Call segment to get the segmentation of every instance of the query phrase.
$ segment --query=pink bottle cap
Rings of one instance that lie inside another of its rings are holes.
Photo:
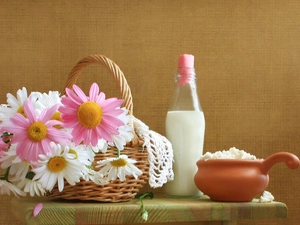
[[[190,54],[182,54],[184,55],[180,55],[178,62],[178,68],[186,67],[190,68],[194,68],[194,56]]]
[[[194,74],[194,56],[190,54],[182,54],[184,55],[180,55],[178,62],[178,71],[180,75],[180,77],[178,81],[178,83],[182,85],[188,83],[189,83],[191,76],[195,75]]]

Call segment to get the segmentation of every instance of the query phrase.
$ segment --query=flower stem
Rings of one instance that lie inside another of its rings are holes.
[[[154,196],[155,195],[151,192],[145,192],[147,193],[136,195],[135,199],[136,198],[140,198],[139,199],[141,203],[141,210],[142,208],[141,213],[142,217],[146,222],[148,218],[148,212],[145,207],[144,204],[143,199],[148,196],[149,196],[151,200]]]

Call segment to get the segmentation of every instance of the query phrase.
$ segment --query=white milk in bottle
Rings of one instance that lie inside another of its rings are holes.
[[[180,56],[178,64],[178,74],[176,78],[176,85],[171,104],[166,116],[165,126],[166,130],[166,136],[172,144],[174,155],[173,172],[174,170],[174,180],[168,182],[165,186],[165,196],[178,198],[183,197],[196,197],[202,194],[200,193],[194,182],[194,175],[196,174],[197,170],[196,162],[199,160],[203,153],[203,148],[205,128],[205,121],[204,114],[201,108],[197,93],[195,78],[194,61],[194,56],[185,54]]]

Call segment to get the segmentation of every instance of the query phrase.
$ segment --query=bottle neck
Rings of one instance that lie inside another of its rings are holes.
[[[178,68],[178,73],[176,79],[178,85],[183,85],[188,84],[192,82],[195,82],[196,77],[195,74],[195,69],[193,68],[185,67],[182,67]]]
[[[194,68],[179,68],[178,73],[176,76],[176,85],[171,102],[169,109],[169,111],[201,111],[201,107],[198,99],[197,90],[195,79],[196,79],[195,75],[195,71]]]

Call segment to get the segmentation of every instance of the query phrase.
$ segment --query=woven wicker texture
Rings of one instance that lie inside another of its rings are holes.
[[[143,140],[140,140],[135,133],[134,138],[132,142],[127,144],[129,145],[120,153],[128,156],[128,157],[137,161],[136,166],[144,173],[136,179],[132,176],[127,176],[125,181],[120,183],[119,179],[114,181],[110,181],[109,184],[102,185],[98,185],[91,181],[82,180],[74,186],[75,185],[69,185],[65,180],[64,189],[61,193],[56,186],[47,196],[52,199],[83,200],[88,200],[104,202],[118,202],[131,200],[139,191],[147,181],[149,177],[149,166],[147,149],[142,148],[142,144]],[[122,99],[124,99],[123,107],[125,107],[129,110],[129,114],[132,115],[133,106],[130,88],[122,71],[112,60],[102,55],[90,55],[79,61],[73,68],[68,77],[66,84],[66,88],[71,88],[75,84],[83,69],[87,66],[93,64],[98,64],[103,66],[109,70],[115,79],[121,93]],[[113,158],[117,156],[117,147],[109,147],[106,153],[98,152],[94,159],[93,166],[96,170],[97,161],[109,158]]]
[[[126,154],[130,158],[137,160],[136,166],[144,173],[136,179],[132,176],[127,178],[125,182],[120,182],[120,180],[112,181],[108,184],[104,185],[97,185],[91,181],[86,181],[82,180],[74,186],[68,184],[66,181],[64,185],[64,190],[61,192],[59,192],[56,186],[51,193],[48,193],[47,196],[52,199],[78,200],[87,201],[112,202],[117,202],[128,201],[134,198],[141,188],[145,185],[148,178],[148,172],[149,168],[148,155],[145,149],[144,151],[139,147],[130,148],[128,147],[122,150],[122,154]],[[100,153],[95,156],[95,161],[103,160],[109,157],[116,157],[116,149],[111,148],[105,153]]]

